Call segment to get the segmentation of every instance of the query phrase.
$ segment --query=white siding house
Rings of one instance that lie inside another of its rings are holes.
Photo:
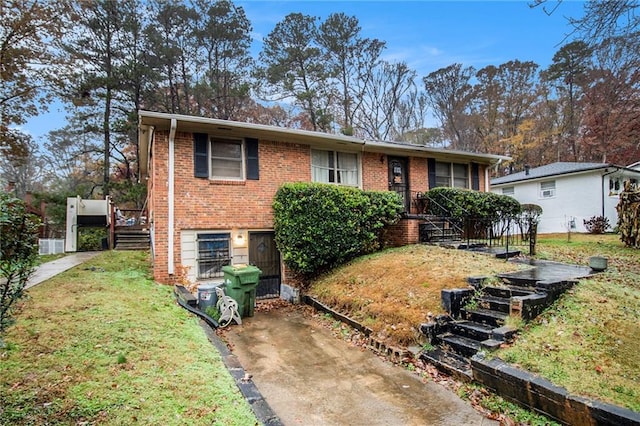
[[[623,188],[624,182],[628,180],[640,182],[640,171],[611,164],[558,162],[497,178],[491,180],[491,192],[512,196],[522,204],[536,204],[542,207],[543,212],[538,229],[538,233],[579,232],[587,232],[583,222],[595,216],[607,217],[612,229],[617,223],[616,206],[619,200],[618,194]]]

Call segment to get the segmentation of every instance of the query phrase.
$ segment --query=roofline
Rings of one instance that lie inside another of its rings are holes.
[[[273,139],[279,141],[287,141],[312,144],[317,143],[327,143],[350,144],[361,147],[358,149],[367,152],[380,152],[393,155],[407,155],[411,153],[419,156],[456,157],[491,165],[510,160],[508,156],[478,153],[429,147],[392,142],[373,141],[346,135],[324,133],[313,131],[218,119],[141,110],[138,112],[139,122],[138,127],[139,137],[140,153],[139,164],[141,175],[146,176],[148,169],[149,150],[148,141],[142,136],[151,127],[169,128],[171,120],[175,119],[178,124],[178,132],[185,124],[189,124],[206,128],[216,127],[222,131],[226,130],[241,129],[249,136]]]
[[[640,171],[638,170],[631,169],[627,167],[619,166],[612,164],[604,164],[601,166],[580,170],[568,171],[566,172],[549,174],[540,176],[519,178],[511,181],[498,183],[490,182],[492,187],[497,187],[519,183],[527,181],[535,181],[552,178],[550,177],[580,174],[597,171],[603,169],[613,168],[617,170],[610,172],[605,174],[610,174],[620,170],[627,171],[632,173],[636,173],[640,174]]]

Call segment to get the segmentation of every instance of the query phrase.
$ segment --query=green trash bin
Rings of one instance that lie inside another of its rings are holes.
[[[241,317],[253,317],[254,311],[256,300],[256,288],[258,283],[261,270],[254,266],[248,265],[228,265],[221,268],[224,275],[225,289],[225,294],[238,302],[238,311]]]

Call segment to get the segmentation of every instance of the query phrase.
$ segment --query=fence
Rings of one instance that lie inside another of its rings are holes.
[[[535,248],[537,232],[537,221],[526,214],[515,218],[503,218],[494,220],[478,218],[468,218],[460,219],[435,216],[431,217],[425,216],[421,217],[422,223],[419,229],[421,242],[458,241],[469,247],[505,248],[508,252],[510,247],[522,249],[528,247],[529,255],[535,255]]]
[[[65,239],[39,239],[39,255],[58,254],[65,252]]]
[[[535,248],[537,233],[537,220],[525,214],[514,218],[511,217],[494,220],[464,218],[463,229],[463,239],[466,240],[468,245],[484,245],[490,247],[505,247],[507,251],[511,247],[528,247],[530,255],[535,255]]]

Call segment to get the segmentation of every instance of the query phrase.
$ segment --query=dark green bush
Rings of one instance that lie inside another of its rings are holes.
[[[354,188],[323,184],[293,183],[283,185],[277,192],[273,202],[276,243],[286,265],[295,272],[309,277],[341,264],[361,254],[372,252],[380,247],[379,236],[384,227],[397,222],[403,209],[401,197],[396,192],[384,192],[364,191]]]
[[[13,323],[13,315],[17,303],[24,295],[24,288],[33,269],[38,256],[38,233],[40,222],[38,218],[28,213],[24,202],[8,194],[0,192],[0,346],[2,346],[1,334]]]
[[[433,215],[447,217],[455,219],[462,219],[466,218],[495,220],[508,217],[515,218],[521,213],[521,206],[519,202],[512,197],[489,192],[480,192],[457,188],[439,187],[431,190],[426,194],[428,199],[428,213]]]
[[[92,228],[78,228],[78,251],[98,251],[102,249],[102,239],[107,237],[107,228]]]

